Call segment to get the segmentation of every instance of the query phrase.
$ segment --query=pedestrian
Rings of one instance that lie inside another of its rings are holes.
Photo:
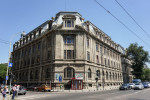
[[[6,96],[6,91],[7,87],[5,85],[4,89],[2,89],[3,100],[5,100]]]
[[[13,94],[12,99],[13,100],[14,100],[14,98],[16,94],[16,84],[15,84],[12,89]]]

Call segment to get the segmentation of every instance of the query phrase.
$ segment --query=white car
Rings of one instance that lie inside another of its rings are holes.
[[[129,83],[129,85],[133,90],[135,86],[135,83]]]
[[[134,91],[136,89],[140,89],[140,90],[144,89],[144,87],[142,83],[135,83]]]
[[[150,83],[149,82],[145,82],[148,84],[148,88],[150,88]]]

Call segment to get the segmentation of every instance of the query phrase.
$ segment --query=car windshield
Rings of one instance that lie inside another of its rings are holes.
[[[140,83],[136,83],[135,85],[140,85]]]
[[[141,83],[144,84],[148,84],[145,82]]]
[[[127,86],[127,84],[122,84],[122,86]]]
[[[133,85],[133,83],[128,84],[131,85]]]

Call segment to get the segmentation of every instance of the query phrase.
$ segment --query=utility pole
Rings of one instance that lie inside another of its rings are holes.
[[[12,63],[11,66],[8,64],[10,64],[11,52],[11,47],[13,38],[21,33],[22,34],[24,35],[24,32],[18,32],[20,33],[13,34],[11,37],[9,47],[9,52],[8,63],[6,75],[6,80],[5,85],[7,85],[8,75],[8,73],[9,67],[12,67]],[[10,79],[10,81],[11,81],[11,80]],[[11,87],[10,86],[10,88],[11,88]]]

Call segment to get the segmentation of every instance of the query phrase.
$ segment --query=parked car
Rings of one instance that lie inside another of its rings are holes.
[[[145,82],[148,84],[148,88],[150,88],[150,82]]]
[[[141,83],[141,79],[134,79],[133,78],[132,83]]]
[[[23,86],[22,85],[19,89],[18,94],[24,94],[25,95],[27,91],[27,89]]]
[[[24,95],[26,95],[27,90],[24,86],[20,86],[17,92],[16,93]],[[12,89],[10,93],[12,94],[12,92],[13,94]]]
[[[42,85],[38,87],[37,86],[37,91],[49,91],[50,93],[51,89],[51,86],[49,85]]]
[[[129,84],[125,83],[126,84],[122,84],[119,89],[122,90],[126,90],[131,89],[131,86]]]
[[[129,83],[130,86],[133,90],[135,86],[135,84],[133,83]]]
[[[135,83],[135,85],[134,90],[138,89],[142,90],[144,87],[142,83]]]
[[[37,86],[33,85],[30,85],[32,86],[27,87],[27,91],[33,91],[37,89]]]
[[[147,82],[143,82],[142,85],[143,83],[144,88],[148,88],[149,87]]]

